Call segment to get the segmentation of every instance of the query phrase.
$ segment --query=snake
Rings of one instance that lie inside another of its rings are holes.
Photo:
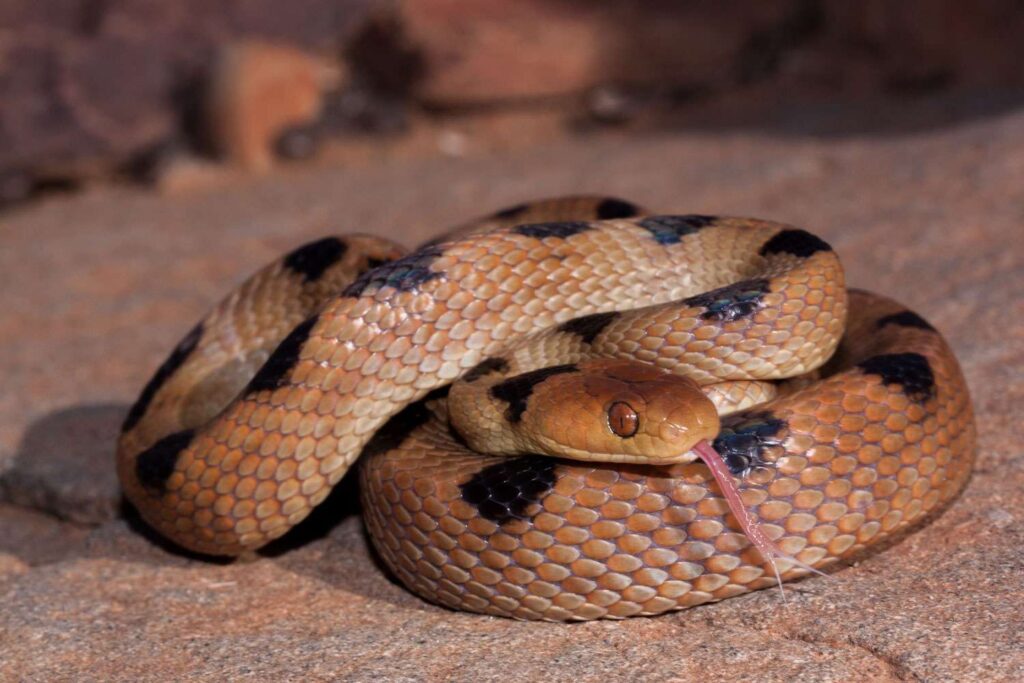
[[[823,571],[919,527],[955,498],[969,479],[975,455],[975,425],[968,388],[951,347],[926,319],[889,298],[846,286],[841,262],[829,243],[802,228],[761,219],[693,214],[658,214],[612,196],[571,196],[524,203],[459,226],[409,252],[390,240],[367,235],[330,236],[299,247],[248,277],[184,336],[148,382],[125,418],[117,448],[117,470],[125,496],[149,525],[178,546],[205,555],[247,557],[302,521],[357,462],[362,514],[376,553],[393,576],[425,600],[454,609],[527,620],[572,621],[654,615],[724,599]]]

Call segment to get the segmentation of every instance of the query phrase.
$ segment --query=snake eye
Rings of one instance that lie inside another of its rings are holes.
[[[639,424],[639,418],[635,410],[627,403],[619,401],[612,404],[608,409],[608,422],[609,426],[614,433],[621,437],[627,438],[636,434]]]

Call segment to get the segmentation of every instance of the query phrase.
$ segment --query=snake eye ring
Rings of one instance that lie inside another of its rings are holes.
[[[626,402],[616,401],[610,405],[607,412],[608,416],[608,423],[611,430],[617,435],[624,438],[628,438],[634,436],[638,430],[639,424],[639,417],[635,410]]]

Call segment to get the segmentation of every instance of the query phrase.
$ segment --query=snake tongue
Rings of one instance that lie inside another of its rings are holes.
[[[748,539],[758,550],[771,567],[782,592],[782,582],[780,572],[776,562],[776,558],[785,559],[806,570],[823,575],[820,571],[782,552],[766,534],[759,521],[746,507],[741,497],[740,493],[724,460],[705,439],[695,445],[694,450],[709,469],[719,487],[730,510]]]

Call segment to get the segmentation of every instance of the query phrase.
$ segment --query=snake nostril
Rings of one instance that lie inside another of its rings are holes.
[[[617,435],[625,438],[632,437],[638,430],[639,422],[639,418],[635,410],[627,403],[619,401],[612,404],[608,409],[608,424],[612,431]]]

